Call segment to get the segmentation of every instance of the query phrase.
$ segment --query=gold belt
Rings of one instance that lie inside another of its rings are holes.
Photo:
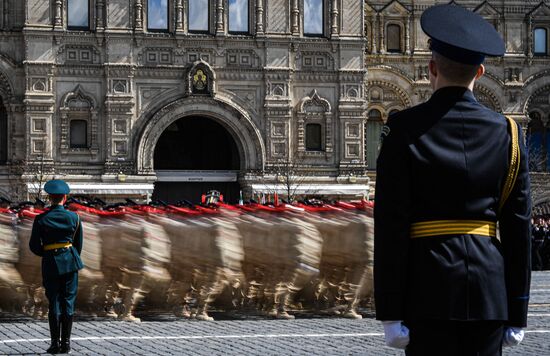
[[[43,249],[44,251],[48,251],[62,248],[71,247],[72,245],[73,244],[68,242],[65,242],[61,243],[57,243],[45,245],[44,244]]]
[[[410,237],[414,238],[447,235],[459,235],[468,234],[492,237],[496,237],[496,222],[476,220],[435,220],[433,221],[429,221],[413,223],[410,230]]]

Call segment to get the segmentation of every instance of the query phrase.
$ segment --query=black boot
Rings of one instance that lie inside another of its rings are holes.
[[[60,327],[59,320],[56,316],[50,315],[48,315],[50,333],[51,337],[51,346],[45,351],[50,354],[55,354],[59,352],[59,345]]]
[[[61,342],[59,350],[59,353],[63,354],[68,353],[70,353],[71,350],[70,345],[70,339],[73,321],[72,314],[71,316],[65,315],[64,314],[61,318]]]

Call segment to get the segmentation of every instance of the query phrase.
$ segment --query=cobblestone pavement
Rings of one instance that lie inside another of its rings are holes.
[[[73,354],[96,355],[297,355],[404,355],[404,353],[384,346],[382,327],[374,319],[372,313],[365,311],[363,320],[357,320],[297,315],[296,320],[267,320],[255,317],[240,318],[225,314],[213,315],[220,320],[211,322],[166,320],[145,321],[138,323],[103,321],[77,321],[73,333]],[[550,355],[550,271],[533,273],[529,322],[525,338],[521,346],[504,350],[504,355]],[[48,323],[29,320],[16,319],[0,319],[0,355],[29,355],[42,353],[49,345]]]

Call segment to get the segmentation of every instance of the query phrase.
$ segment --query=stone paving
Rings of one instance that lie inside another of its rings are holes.
[[[361,355],[405,355],[400,351],[384,346],[383,331],[379,323],[375,321],[371,312],[364,311],[364,320],[350,320],[330,317],[315,317],[299,314],[295,320],[267,320],[257,317],[242,317],[226,314],[213,314],[217,321],[209,322],[175,320],[171,318],[161,321],[159,319],[135,323],[108,321],[79,321],[75,323],[73,334],[73,354],[92,355]],[[550,271],[533,273],[529,322],[524,341],[519,347],[504,349],[504,355],[550,355]],[[7,317],[0,319],[0,355],[31,355],[43,353],[49,344],[49,335],[47,322]]]

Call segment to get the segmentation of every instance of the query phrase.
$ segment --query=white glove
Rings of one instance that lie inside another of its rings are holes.
[[[503,347],[509,347],[516,346],[523,340],[524,336],[524,331],[522,328],[512,327],[505,327],[503,339]]]
[[[405,349],[409,342],[409,330],[406,326],[402,325],[402,321],[382,321],[384,329],[385,337],[385,341],[387,346],[396,348],[401,349]]]

